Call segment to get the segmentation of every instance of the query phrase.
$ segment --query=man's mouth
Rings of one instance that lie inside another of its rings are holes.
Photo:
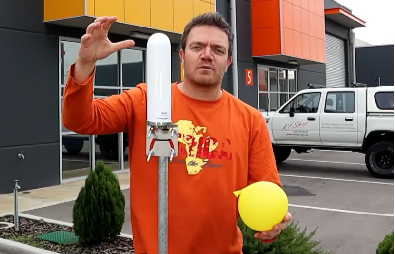
[[[212,68],[208,66],[202,66],[200,67],[201,69],[212,70]]]

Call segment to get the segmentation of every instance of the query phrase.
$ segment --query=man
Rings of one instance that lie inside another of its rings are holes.
[[[179,125],[179,155],[169,166],[168,235],[168,250],[170,254],[241,254],[242,236],[236,224],[237,218],[237,201],[232,192],[257,181],[271,181],[281,186],[266,124],[259,111],[247,105],[221,89],[222,77],[231,63],[233,36],[229,25],[218,13],[206,13],[192,19],[186,27],[182,36],[182,48],[179,54],[184,67],[184,82],[172,84],[172,120]],[[107,37],[108,30],[117,17],[101,17],[87,27],[86,34],[82,36],[78,60],[71,66],[63,98],[63,125],[68,129],[78,133],[95,135],[122,132],[128,132],[129,137],[131,221],[136,254],[157,254],[157,161],[155,157],[146,163],[145,145],[146,107],[146,84],[140,84],[135,88],[105,99],[92,99],[94,74],[96,61],[102,59],[119,50],[134,46],[134,41],[128,40],[112,44]],[[287,213],[283,223],[277,225],[270,231],[257,233],[256,237],[264,242],[273,241],[292,216]]]

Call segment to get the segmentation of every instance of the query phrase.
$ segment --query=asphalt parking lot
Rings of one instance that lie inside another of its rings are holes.
[[[302,227],[307,226],[309,231],[313,230],[318,227],[315,239],[321,241],[324,248],[338,254],[372,254],[383,237],[394,228],[394,179],[376,179],[370,175],[366,168],[363,155],[349,152],[313,151],[312,153],[299,155],[294,152],[289,160],[278,167],[281,179],[289,197],[290,211]]]
[[[314,151],[308,154],[292,154],[289,160],[279,166],[279,171],[283,185],[289,197],[290,211],[303,230],[306,226],[309,232],[318,227],[315,237],[326,250],[330,250],[335,254],[372,254],[383,237],[394,228],[394,179],[377,179],[372,177],[366,169],[363,155],[349,152]],[[56,206],[25,212],[26,213],[59,220],[71,222],[73,201]],[[126,221],[123,229],[123,233],[131,234],[129,215],[129,203],[126,207]],[[127,201],[129,200],[128,189],[124,193]]]

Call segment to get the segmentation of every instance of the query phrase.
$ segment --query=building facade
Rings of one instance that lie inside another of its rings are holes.
[[[371,45],[365,45],[360,47],[356,47],[356,80],[358,83],[362,83],[366,84],[370,87],[379,86],[394,86],[394,45],[379,45],[375,46]]]
[[[119,21],[113,25],[109,37],[113,42],[132,37],[136,43],[135,47],[118,52],[98,62],[94,86],[94,98],[104,98],[134,87],[137,83],[144,82],[146,41],[151,33],[160,32],[167,34],[172,42],[172,82],[182,79],[178,50],[183,27],[192,17],[205,12],[215,11],[221,13],[232,24],[236,34],[234,63],[224,77],[223,87],[245,102],[261,110],[274,110],[309,83],[331,86],[348,86],[355,80],[353,58],[353,28],[364,27],[364,22],[355,17],[350,10],[331,0],[134,0],[3,0],[0,10],[0,53],[3,59],[0,70],[2,77],[1,85],[3,97],[0,103],[2,122],[0,129],[0,194],[13,192],[14,180],[18,180],[22,190],[44,187],[85,178],[98,159],[102,159],[118,173],[128,169],[127,133],[99,136],[82,136],[65,129],[62,124],[62,95],[69,68],[77,56],[80,38],[89,24],[97,17],[105,15],[116,15]]]

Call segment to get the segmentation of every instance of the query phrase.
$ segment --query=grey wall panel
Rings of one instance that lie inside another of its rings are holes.
[[[251,19],[251,2],[243,0],[238,0],[240,1],[236,1],[237,19],[237,27],[238,57],[238,61],[249,63],[253,63],[252,54],[252,42]]]
[[[326,81],[325,83],[326,76],[325,78],[325,73],[315,72],[308,71],[300,69],[299,69],[297,73],[298,91],[308,88],[307,86],[308,84],[325,85]]]
[[[342,7],[348,11],[351,12],[351,9],[348,8],[332,0],[324,0],[324,8],[326,9],[337,8]]]
[[[222,88],[223,89],[229,92],[229,93],[233,93],[232,80],[232,70],[231,65],[230,65],[227,71],[224,75],[223,78],[221,86]]]
[[[327,19],[325,19],[325,32],[346,40],[350,39],[349,38],[349,29],[346,28],[340,25],[339,24]]]
[[[59,149],[59,144],[48,144],[44,145],[25,146],[10,148],[0,148],[0,160],[2,164],[0,168],[1,183],[0,186],[0,194],[11,193],[14,187],[14,180],[18,180],[22,191],[56,185],[60,183],[60,177],[59,162],[60,158]],[[17,155],[23,151],[24,159],[19,159]]]
[[[223,16],[226,21],[230,23],[230,4],[229,0],[216,0],[216,12],[221,14]],[[230,93],[233,93],[232,84],[232,65],[230,65],[227,71],[224,75],[221,87]]]
[[[366,47],[356,48],[356,70],[357,82],[366,84],[369,86],[378,86],[378,82],[377,78],[380,77],[381,85],[386,86],[394,86],[394,45],[387,45],[385,46]]]
[[[314,64],[310,65],[301,65],[300,64],[299,69],[302,70],[313,72],[320,73],[325,73],[326,69],[325,64]]]
[[[239,62],[238,71],[239,95],[239,99],[253,107],[257,108],[258,106],[258,88],[257,71],[256,64],[252,63]],[[248,87],[245,83],[245,70],[247,69],[252,69],[254,74],[253,81],[253,85]]]
[[[271,60],[262,59],[258,58],[255,58],[254,61],[256,64],[268,66],[272,66],[278,68],[296,69],[298,68],[298,65],[294,65],[286,63],[273,61]]]
[[[9,59],[0,63],[0,72],[2,79],[0,85],[2,98],[0,101],[0,114],[3,120],[0,126],[0,147],[37,144],[59,142],[59,109],[58,105],[59,89],[59,47],[58,38],[40,34],[23,32],[6,29],[0,29],[0,54],[3,59]]]
[[[224,18],[226,21],[230,23],[230,1],[228,0],[216,0],[216,12],[220,13]]]
[[[43,22],[43,0],[0,0],[0,28],[7,28],[26,31],[43,33],[45,29]]]

